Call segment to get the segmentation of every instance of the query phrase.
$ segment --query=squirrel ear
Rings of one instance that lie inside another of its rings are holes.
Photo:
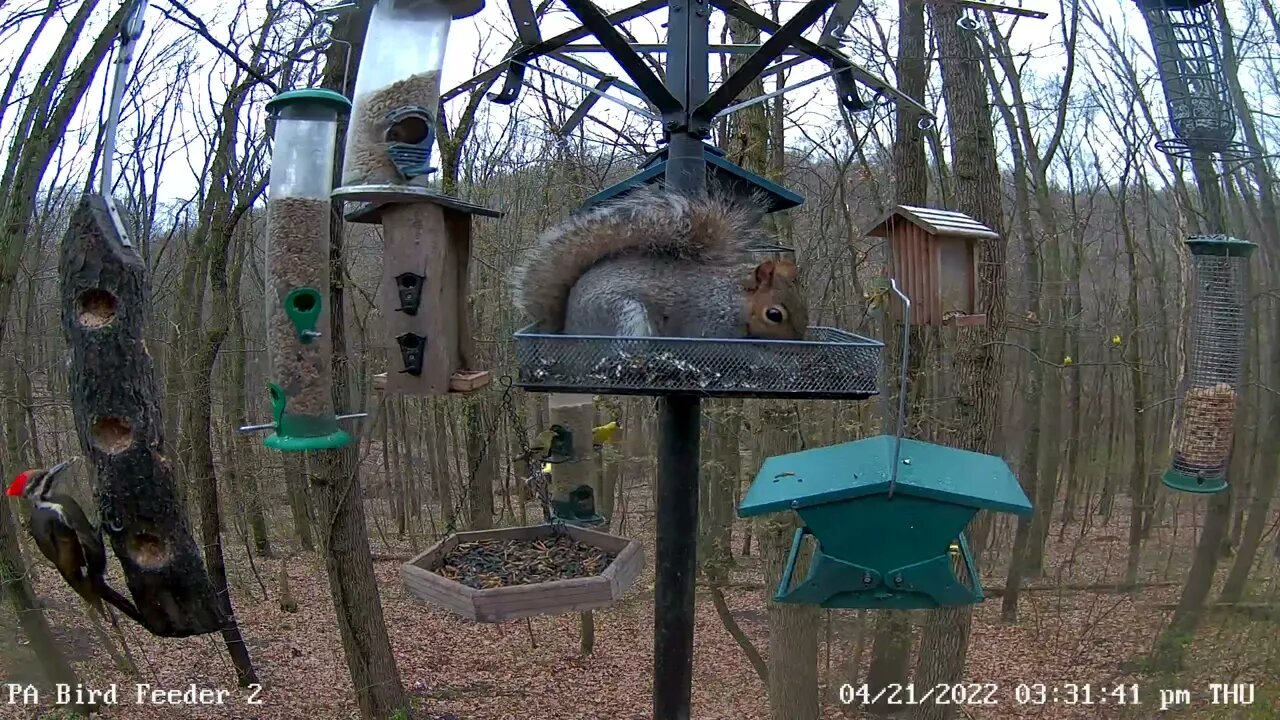
[[[744,289],[750,292],[753,292],[772,285],[773,278],[775,267],[775,262],[771,260],[762,263],[756,267],[752,273],[747,277],[744,283]]]

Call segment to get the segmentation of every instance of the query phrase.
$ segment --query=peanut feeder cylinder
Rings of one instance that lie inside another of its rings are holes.
[[[1220,235],[1191,236],[1185,241],[1191,256],[1194,279],[1189,298],[1191,313],[1186,339],[1187,366],[1179,403],[1174,441],[1172,466],[1162,477],[1164,485],[1176,490],[1199,493],[1219,492],[1227,487],[1226,476],[1232,448],[1246,333],[1245,321],[1248,260],[1256,245],[1251,242]]]
[[[468,301],[471,215],[499,216],[496,212],[447,195],[427,184],[436,169],[430,164],[441,95],[441,71],[452,21],[477,14],[484,6],[483,0],[379,0],[372,10],[354,90],[351,121],[347,130],[342,185],[331,195],[348,203],[345,215],[349,221],[381,224],[385,243],[381,289],[378,299],[390,367],[381,386],[392,394],[433,395],[476,390],[488,383],[489,373],[473,368]]]
[[[307,89],[281,93],[266,105],[275,123],[267,210],[266,277],[267,344],[270,356],[270,386],[274,432],[264,440],[268,447],[288,452],[338,448],[350,443],[353,437],[338,426],[332,395],[332,346],[327,298],[330,281],[329,246],[333,170],[338,114],[347,112],[351,104],[340,94],[324,90]]]

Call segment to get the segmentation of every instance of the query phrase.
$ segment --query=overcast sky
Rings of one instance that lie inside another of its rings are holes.
[[[478,67],[497,61],[514,34],[505,2],[490,1],[478,15],[455,22],[451,30],[443,84],[447,89],[471,76]],[[1043,81],[1053,82],[1062,75],[1063,59],[1052,46],[1059,33],[1060,14],[1053,0],[1027,0],[1024,6],[1049,13],[1045,20],[1020,19],[1013,35],[1014,52],[1027,54],[1029,71]],[[892,75],[884,65],[884,58],[868,54],[865,49],[877,33],[870,18],[876,17],[886,33],[892,33],[896,2],[877,0],[858,10],[851,29],[859,37],[847,50],[859,64],[892,82]],[[838,122],[834,113],[832,80],[826,79],[787,94],[789,106],[797,110],[796,119],[812,135],[825,136]],[[95,79],[94,88],[82,106],[78,142],[69,139],[66,152],[74,155],[78,164],[88,164],[84,146],[93,141],[90,131],[103,111],[103,93],[110,81],[111,67],[104,64]],[[168,0],[154,0],[148,12],[143,54],[150,52],[189,32],[164,19],[158,8],[169,8]],[[188,7],[206,22],[216,37],[229,38],[232,9],[217,0],[189,0]],[[190,197],[197,187],[197,174],[184,159],[168,164],[164,176],[164,195],[175,198]],[[1145,26],[1131,1],[1095,0],[1101,6],[1115,5],[1112,17],[1144,47],[1149,45]],[[627,25],[641,42],[660,42],[667,11],[660,10]],[[207,72],[193,74],[187,97],[206,102],[219,99],[225,88]],[[61,25],[56,21],[46,30],[28,62],[25,75],[33,75],[57,43]],[[11,66],[35,23],[29,23],[0,39],[0,63]],[[172,113],[189,136],[201,130],[191,107],[165,107],[143,103],[142,113]],[[164,73],[153,71],[130,85],[131,97],[153,97],[164,89]],[[563,6],[559,6],[542,24],[544,38],[579,24]],[[855,116],[861,132],[871,124],[887,138],[892,127],[890,114],[883,109]],[[577,56],[601,69],[626,77],[605,53],[582,54]],[[788,82],[792,85],[827,69],[812,60],[791,73]],[[612,120],[629,114],[629,110],[601,101],[593,114]],[[111,0],[103,0],[91,26],[97,30],[117,5]],[[196,51],[205,61],[217,58],[217,50],[197,39]],[[783,0],[783,21],[803,5],[802,0]],[[724,17],[717,13],[712,19],[712,42],[718,42]],[[10,0],[1,4],[16,7],[43,5],[43,0]],[[611,0],[600,4],[607,11],[619,10],[630,2]],[[540,66],[572,75],[562,64],[543,60]],[[584,94],[570,85],[560,85],[574,102]],[[11,131],[13,114],[8,112],[2,128],[5,138]],[[938,66],[934,65],[931,87],[936,90]],[[822,23],[806,34],[816,40]],[[537,73],[529,72],[527,78],[540,80]],[[507,112],[491,104],[490,110]],[[1077,83],[1090,82],[1078,75]],[[588,131],[599,130],[589,123]],[[797,142],[804,139],[796,130]],[[525,96],[534,94],[526,87]]]

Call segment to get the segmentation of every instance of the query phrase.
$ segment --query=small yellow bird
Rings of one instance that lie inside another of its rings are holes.
[[[1063,366],[1069,366],[1073,364],[1073,360],[1071,356],[1066,356],[1063,360]]]
[[[1120,335],[1115,335],[1111,338],[1111,342],[1113,346],[1118,346],[1122,344],[1122,339]]]
[[[592,434],[593,444],[596,445],[610,444],[616,442],[616,436],[620,428],[619,424],[615,420],[604,425],[593,428]]]

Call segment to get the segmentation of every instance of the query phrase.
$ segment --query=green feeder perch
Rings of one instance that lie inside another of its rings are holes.
[[[979,509],[1028,515],[1033,507],[1006,463],[998,457],[887,435],[769,458],[765,462],[738,511],[741,518],[794,509],[805,524],[797,532],[775,598],[777,602],[814,604],[825,608],[922,609],[971,604],[984,600],[977,569],[963,532]],[[817,541],[806,578],[792,588],[792,582],[806,535]],[[894,480],[895,456],[899,472]]]

